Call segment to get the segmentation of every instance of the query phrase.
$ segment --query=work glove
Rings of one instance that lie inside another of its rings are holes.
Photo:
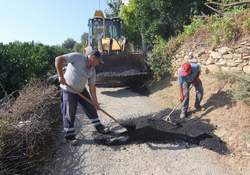
[[[182,102],[184,100],[185,96],[182,94],[181,96],[180,94],[179,100]]]

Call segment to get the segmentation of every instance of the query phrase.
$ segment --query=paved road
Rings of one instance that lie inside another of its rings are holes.
[[[238,175],[238,173],[233,171],[232,169],[220,162],[219,157],[224,150],[210,150],[208,146],[193,145],[182,139],[176,139],[162,143],[152,141],[150,142],[145,141],[140,143],[131,143],[120,146],[106,146],[97,144],[93,141],[94,133],[94,129],[89,123],[80,108],[77,115],[78,117],[79,138],[82,139],[80,146],[74,147],[63,143],[55,156],[55,158],[45,172],[45,174],[66,175],[94,174],[117,175],[153,175]],[[99,99],[103,108],[111,113],[117,118],[125,120],[137,117],[140,124],[136,127],[143,127],[148,121],[146,115],[159,112],[161,109],[149,97],[143,96],[125,89],[119,88],[103,88],[98,89]],[[174,129],[161,122],[157,124],[162,128],[167,127],[166,131],[170,131],[191,136],[198,136],[197,128],[202,128],[208,131],[211,126],[203,123],[195,126],[178,129]],[[100,113],[102,122],[112,127],[118,126],[112,121]]]

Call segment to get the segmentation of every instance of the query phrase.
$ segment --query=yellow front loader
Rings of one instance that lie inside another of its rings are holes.
[[[145,57],[143,53],[136,52],[129,52],[126,47],[127,43],[126,38],[122,33],[121,24],[121,19],[117,17],[109,18],[105,18],[105,17],[102,11],[95,11],[94,17],[88,20],[88,24],[89,28],[89,33],[87,46],[100,51],[103,56],[104,64],[97,67],[97,83],[104,84],[120,84],[129,84],[138,83],[143,81],[149,77],[149,70],[145,60]]]

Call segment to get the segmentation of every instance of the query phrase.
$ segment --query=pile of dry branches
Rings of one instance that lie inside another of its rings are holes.
[[[33,174],[38,169],[40,164],[46,161],[54,150],[54,145],[61,130],[60,125],[59,100],[56,96],[57,91],[55,87],[49,86],[40,81],[32,81],[20,92],[19,96],[12,104],[6,103],[5,105],[1,105],[0,114],[0,174]]]

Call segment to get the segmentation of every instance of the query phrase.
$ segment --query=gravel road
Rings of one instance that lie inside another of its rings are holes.
[[[193,144],[183,139],[183,135],[195,137],[203,132],[205,133],[212,132],[212,127],[205,123],[198,122],[199,125],[190,125],[180,128],[174,128],[167,124],[157,121],[153,121],[155,128],[159,128],[163,131],[173,133],[177,133],[170,141],[160,142],[154,140],[135,142],[131,142],[117,146],[106,146],[95,142],[93,138],[96,138],[95,131],[84,114],[80,108],[77,115],[77,127],[79,132],[78,136],[81,141],[79,146],[73,147],[67,144],[61,144],[60,148],[55,155],[55,158],[45,170],[43,174],[64,175],[96,174],[113,175],[192,175],[236,175],[240,174],[219,160],[219,156],[223,156],[223,150],[218,149],[222,145],[217,145],[215,149],[209,150],[208,141],[202,141],[198,144]],[[114,116],[119,119],[125,120],[134,118],[134,120],[141,119],[137,128],[142,127],[147,124],[152,113],[158,115],[162,109],[147,96],[142,96],[127,89],[119,88],[98,88],[98,97],[102,107]],[[102,122],[114,129],[118,125],[104,115],[99,113]],[[211,143],[215,140],[220,138],[211,138]],[[175,136],[179,138],[174,138]]]

